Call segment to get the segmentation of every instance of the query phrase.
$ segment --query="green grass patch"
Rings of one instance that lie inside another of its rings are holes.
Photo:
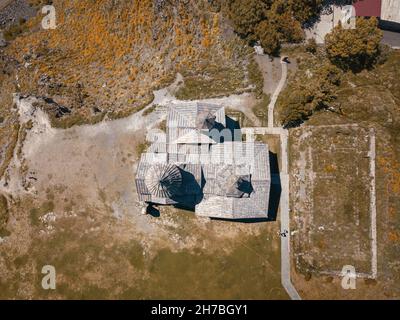
[[[154,112],[156,110],[157,106],[158,105],[152,105],[152,106],[143,111],[143,116],[147,116]]]
[[[182,72],[184,79],[184,84],[179,88],[175,94],[176,98],[182,100],[189,100],[202,99],[225,96],[236,93],[241,93],[244,91],[245,75],[243,66],[227,67],[214,64],[206,65],[202,70],[197,73],[188,73]]]
[[[40,221],[39,218],[43,215],[50,212],[54,211],[54,206],[55,208],[54,202],[50,201],[48,201],[44,203],[39,207],[37,208],[32,208],[30,211],[30,216],[29,214],[31,225],[34,226],[38,226],[40,225]]]
[[[0,195],[0,237],[5,237],[10,235],[10,233],[6,228],[9,218],[9,213],[7,199],[2,195]]]
[[[251,59],[247,67],[247,71],[248,77],[250,84],[254,87],[254,91],[257,97],[257,98],[261,98],[263,95],[264,78],[262,73],[257,62],[253,59],[255,58]]]
[[[148,141],[143,141],[145,142],[142,142],[136,145],[135,152],[136,150],[136,155],[140,156],[141,154],[146,152],[148,149],[150,145]]]

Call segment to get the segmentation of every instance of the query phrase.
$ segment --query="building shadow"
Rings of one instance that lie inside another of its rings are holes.
[[[202,173],[200,185],[193,174],[181,168],[179,168],[182,178],[182,184],[180,193],[176,195],[171,196],[171,200],[177,202],[174,207],[191,211],[195,212],[195,206],[201,202],[204,197],[203,190],[205,182],[203,182],[204,178]]]
[[[237,121],[233,119],[228,116],[225,117],[226,121],[226,129],[227,129],[231,132],[232,140],[233,141],[235,141],[236,136],[235,135],[235,131],[237,135],[240,131],[241,128],[240,125],[239,121]],[[237,131],[238,129],[239,131]],[[241,136],[241,133],[240,134]]]
[[[270,151],[269,152],[270,169],[271,177],[271,184],[269,200],[268,217],[268,221],[276,221],[280,200],[282,191],[280,175],[279,168],[279,164],[277,154]]]
[[[258,218],[240,219],[230,219],[218,218],[210,217],[211,220],[215,220],[227,222],[241,223],[245,223],[249,224],[254,223],[267,222],[272,221],[268,218]]]
[[[153,217],[160,217],[160,212],[153,204],[149,203],[146,209],[146,214],[151,215]]]

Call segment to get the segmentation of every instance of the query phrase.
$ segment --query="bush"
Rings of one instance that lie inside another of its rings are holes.
[[[306,46],[306,51],[312,54],[315,54],[317,51],[317,44],[314,38],[312,38],[308,40]]]
[[[4,37],[6,41],[11,41],[18,37],[23,32],[23,28],[19,25],[13,25],[4,32]]]
[[[296,20],[303,24],[307,22],[311,19],[317,16],[320,12],[322,8],[323,2],[323,0],[289,0],[288,3],[294,16]]]

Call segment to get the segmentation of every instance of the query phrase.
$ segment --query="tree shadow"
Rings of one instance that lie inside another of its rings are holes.
[[[303,117],[293,120],[291,120],[284,124],[283,127],[284,129],[288,130],[288,129],[300,127],[303,123],[309,119],[309,117],[304,117],[303,115]]]
[[[350,5],[355,1],[353,0],[325,0],[320,7],[320,10],[315,13],[310,19],[303,24],[303,27],[307,29],[312,28],[319,22],[321,21],[321,15],[328,15],[333,13],[333,9],[332,7],[333,5],[342,7],[343,6]]]

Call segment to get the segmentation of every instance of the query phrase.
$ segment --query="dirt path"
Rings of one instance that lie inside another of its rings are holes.
[[[290,218],[289,195],[289,182],[288,159],[288,131],[279,127],[274,127],[274,109],[277,100],[286,83],[288,72],[288,67],[287,63],[278,59],[271,60],[267,55],[257,55],[256,59],[260,66],[264,77],[264,93],[269,94],[273,92],[270,103],[268,106],[268,128],[244,128],[243,131],[249,130],[255,133],[265,135],[270,134],[279,135],[281,143],[281,170],[280,175],[282,192],[280,202],[281,245],[281,279],[282,285],[292,300],[301,300],[301,298],[291,281],[290,245]],[[276,64],[281,65],[280,70],[281,70],[279,79],[276,70]]]
[[[275,58],[271,59],[268,55],[255,55],[255,59],[259,66],[264,78],[264,83],[263,92],[268,95],[272,95],[275,91],[277,87],[281,77],[281,73],[280,58]]]
[[[289,183],[290,184],[288,156],[288,130],[278,127],[261,127],[257,128],[242,128],[243,133],[250,132],[254,134],[269,135],[279,135],[281,144],[280,180],[282,192],[279,204],[280,220],[281,248],[281,283],[292,300],[301,300],[301,298],[291,281],[291,270],[290,247],[290,238],[291,234],[290,227]]]
[[[287,63],[285,62],[281,62],[281,68],[282,72],[281,74],[281,78],[277,87],[273,95],[272,96],[270,103],[268,106],[268,127],[273,129],[274,125],[274,111],[275,105],[280,94],[284,87],[286,83],[287,77]]]

